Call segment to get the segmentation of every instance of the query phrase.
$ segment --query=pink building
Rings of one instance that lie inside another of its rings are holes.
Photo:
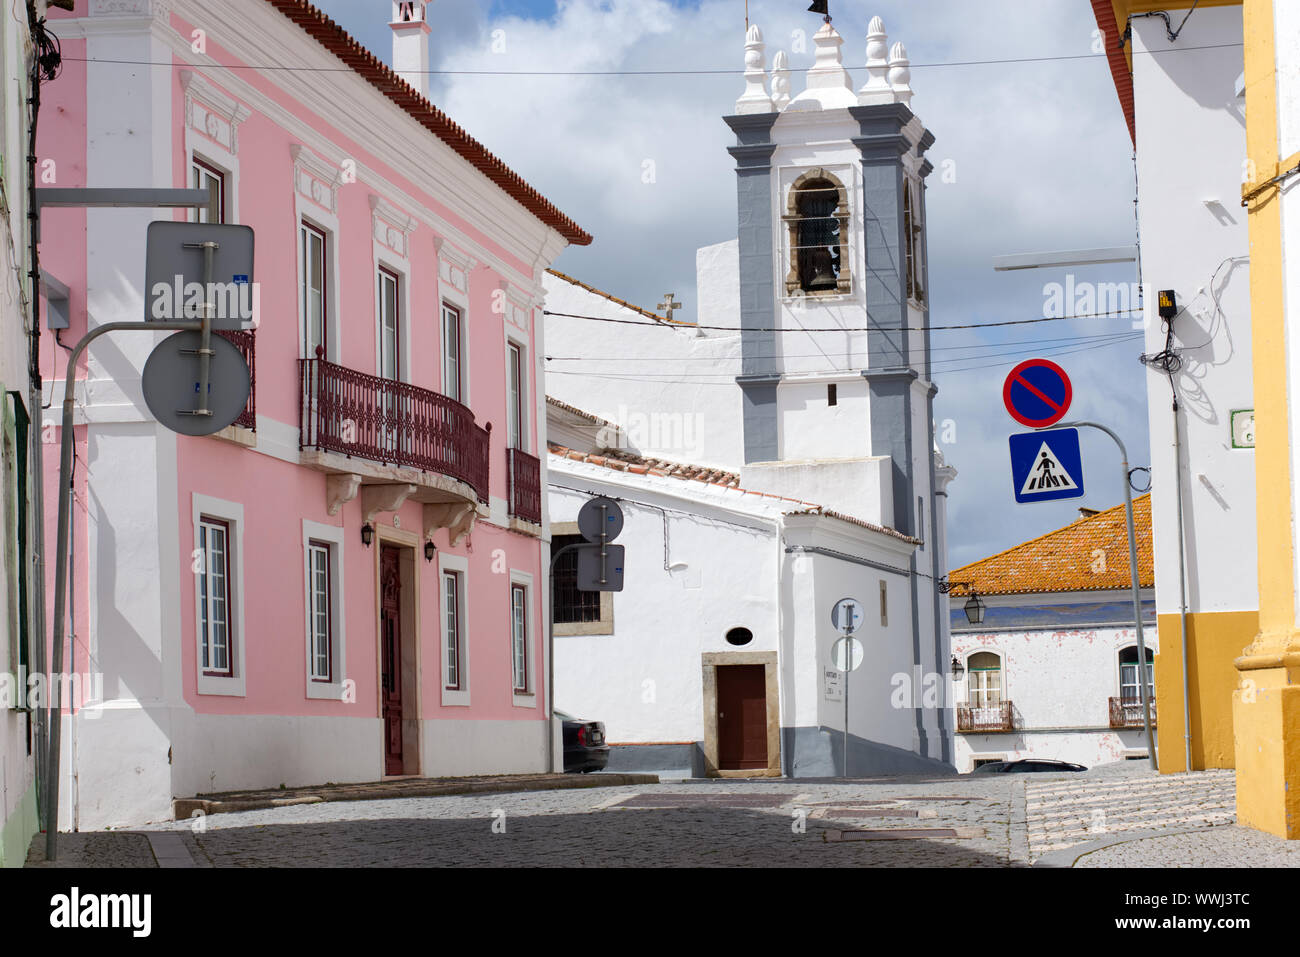
[[[40,126],[41,166],[59,186],[205,187],[219,191],[223,218],[256,231],[260,324],[255,331],[229,334],[255,368],[255,392],[241,421],[214,438],[182,438],[158,426],[143,404],[139,373],[161,334],[113,334],[99,341],[76,373],[77,419],[70,670],[91,676],[63,731],[61,826],[85,829],[169,818],[171,798],[223,790],[418,776],[539,771],[548,766],[546,517],[541,332],[542,274],[566,245],[591,238],[422,96],[428,60],[424,1],[392,3],[395,74],[304,0],[90,0],[51,22],[62,43],[64,74],[47,88]],[[69,290],[70,327],[57,334],[64,347],[103,322],[143,319],[145,231],[149,220],[184,215],[128,210],[54,210],[43,219],[42,265]],[[63,396],[66,350],[47,346],[47,424]],[[58,445],[47,455],[48,501],[53,504]]]

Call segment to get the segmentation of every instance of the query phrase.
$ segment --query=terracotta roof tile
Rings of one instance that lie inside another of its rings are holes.
[[[622,450],[606,450],[601,453],[583,453],[552,442],[548,446],[550,453],[559,457],[629,473],[697,481],[744,495],[790,503],[799,507],[786,511],[787,515],[821,515],[887,535],[912,544],[921,545],[921,541],[889,528],[881,526],[801,500],[740,488],[740,475],[703,466],[696,466],[639,456]]]
[[[980,595],[1130,589],[1131,579],[1125,511],[1122,505],[1101,512],[982,560],[951,571],[948,578],[953,584],[953,596],[968,594],[968,589],[954,583],[970,583]],[[1140,584],[1150,588],[1154,583],[1151,519],[1151,498],[1149,493],[1133,500]]]
[[[445,143],[539,220],[554,229],[573,245],[589,245],[592,237],[449,117],[419,93],[336,23],[307,0],[266,0],[269,4],[301,28],[310,36]]]
[[[1135,100],[1131,66],[1126,52],[1120,45],[1121,33],[1112,0],[1092,0],[1093,11],[1102,34],[1113,79],[1132,140],[1136,145]]]
[[[604,291],[554,269],[548,269],[547,272],[562,280],[610,301],[629,310],[668,325],[690,327],[694,324],[668,318],[635,305]]]

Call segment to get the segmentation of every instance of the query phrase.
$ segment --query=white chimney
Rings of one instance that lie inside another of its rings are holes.
[[[430,60],[428,38],[431,29],[427,23],[426,10],[429,0],[393,0],[393,19],[390,25],[394,33],[392,66],[395,72],[422,96],[428,96],[428,73]]]

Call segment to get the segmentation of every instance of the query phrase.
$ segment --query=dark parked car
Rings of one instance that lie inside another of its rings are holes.
[[[605,728],[603,723],[580,720],[557,710],[554,715],[562,720],[562,735],[565,773],[585,773],[602,770],[607,766],[610,750],[605,741]]]
[[[994,761],[976,767],[971,773],[981,774],[994,773],[1060,772],[1082,772],[1087,770],[1086,766],[1050,759],[1022,759],[1014,761]]]

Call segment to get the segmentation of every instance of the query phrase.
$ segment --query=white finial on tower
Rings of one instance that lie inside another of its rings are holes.
[[[430,63],[428,36],[431,31],[427,21],[427,6],[430,0],[392,0],[393,18],[389,25],[393,31],[393,70],[423,96],[428,96],[428,74]]]
[[[878,16],[871,20],[868,28],[866,54],[866,66],[868,74],[868,82],[859,90],[859,104],[866,105],[895,102],[888,77],[889,65],[887,36],[883,20]]]
[[[775,106],[778,111],[784,110],[791,100],[791,73],[786,52],[782,50],[777,53],[774,59],[773,68],[772,90],[773,94],[772,98]]]
[[[773,112],[775,108],[767,89],[765,46],[761,29],[755,24],[749,27],[746,38],[745,69],[746,90],[736,105],[736,114],[747,114]]]
[[[911,77],[910,64],[905,47],[902,41],[894,44],[890,51],[889,68],[889,82],[897,102],[910,106],[913,94],[910,84]]]
[[[840,109],[857,105],[857,99],[853,91],[851,78],[843,66],[841,52],[843,39],[828,20],[814,37],[815,51],[815,64],[806,74],[806,89],[791,102],[789,109],[796,111]]]

